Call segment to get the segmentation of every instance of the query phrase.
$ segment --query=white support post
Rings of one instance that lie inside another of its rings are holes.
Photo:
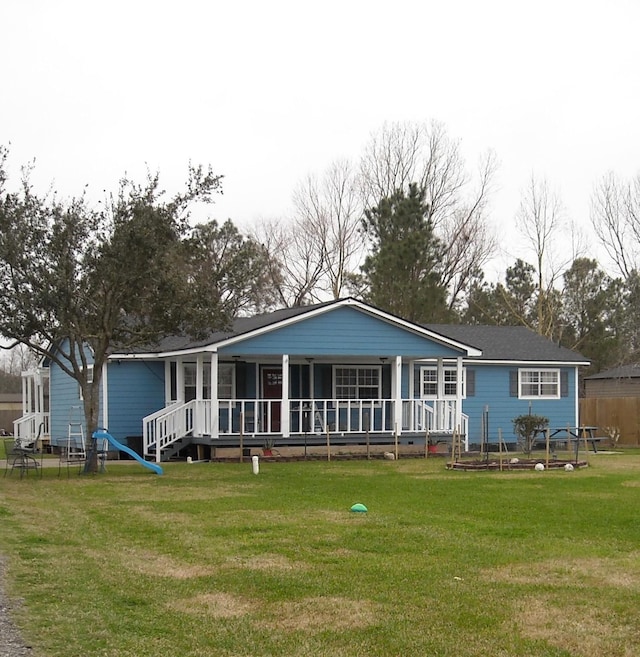
[[[409,372],[409,389],[407,397],[410,401],[410,410],[409,414],[410,430],[415,432],[416,428],[416,420],[415,413],[416,409],[415,398],[415,361],[410,360],[408,364]]]
[[[184,366],[182,358],[178,358],[176,362],[176,401],[183,403],[185,399],[184,388]]]
[[[579,389],[579,376],[578,367],[574,367],[574,390],[575,408],[575,426],[577,427],[584,423],[580,417],[579,410],[579,396],[577,392]],[[562,384],[560,380],[559,385]]]
[[[441,430],[445,427],[444,423],[445,419],[444,413],[445,409],[444,398],[444,362],[441,357],[437,359],[437,398],[434,407],[435,416],[434,421],[436,428]]]
[[[211,383],[210,387],[211,391],[211,416],[210,421],[211,431],[211,435],[213,439],[219,438],[219,410],[218,387],[218,352],[212,352],[211,357],[211,365],[210,369]]]
[[[461,356],[457,358],[456,365],[456,400],[455,423],[455,430],[462,429],[462,399],[463,377],[463,365],[462,358]],[[465,441],[468,441],[468,436],[465,436]]]
[[[289,390],[289,354],[283,354],[282,359],[282,392],[281,415],[281,429],[283,437],[287,439],[290,435],[290,413]]]
[[[172,400],[171,397],[171,361],[166,359],[165,364],[164,372],[165,394],[165,400],[164,404],[166,408]]]
[[[197,355],[196,362],[196,407],[194,421],[194,435],[202,435],[204,423],[203,412],[204,382],[204,369],[203,365],[204,361],[204,354],[201,353]]]
[[[395,367],[392,368],[392,385],[394,404],[394,422],[396,433],[396,435],[400,435],[402,431],[402,356],[395,356]]]
[[[102,427],[108,429],[109,425],[108,421],[109,415],[108,380],[108,369],[107,362],[104,362],[102,368],[101,382],[102,392]]]

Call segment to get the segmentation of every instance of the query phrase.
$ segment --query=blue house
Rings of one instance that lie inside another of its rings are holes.
[[[201,342],[172,336],[150,349],[112,352],[102,374],[100,424],[149,459],[160,461],[194,446],[213,455],[217,446],[261,446],[267,438],[281,445],[323,444],[328,436],[345,444],[362,442],[364,437],[373,442],[423,442],[428,438],[445,440],[458,431],[467,448],[480,444],[485,434],[495,443],[500,428],[504,442],[514,442],[512,418],[530,412],[548,417],[552,426],[578,426],[578,369],[589,361],[523,327],[417,325],[350,297],[306,307],[285,309],[259,316],[237,319],[231,330],[213,333]],[[72,425],[83,419],[78,385],[54,364],[24,377],[24,411],[18,427],[45,426],[53,444],[66,440]],[[49,386],[48,409],[42,404],[44,387]]]

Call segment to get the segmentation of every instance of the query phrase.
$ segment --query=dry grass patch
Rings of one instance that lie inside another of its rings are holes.
[[[293,561],[282,555],[265,553],[254,557],[230,557],[224,562],[224,567],[235,569],[243,569],[267,571],[299,571],[308,569],[308,565],[303,562]]]
[[[228,618],[236,618],[244,616],[250,613],[254,610],[254,604],[244,598],[226,593],[219,592],[201,594],[193,597],[174,601],[168,604],[169,609],[182,613],[198,615],[204,615],[213,618],[223,619]]]
[[[344,630],[367,627],[376,623],[380,612],[379,607],[366,600],[353,600],[340,597],[312,597],[300,600],[281,603],[273,606],[268,623],[264,623],[264,627],[275,628],[287,631],[301,631]]]
[[[195,564],[188,564],[182,563],[168,556],[149,551],[138,550],[133,548],[122,547],[119,551],[119,558],[123,567],[142,575],[153,577],[163,577],[181,580],[185,580],[210,575],[215,571],[212,567]]]
[[[555,559],[527,564],[510,565],[503,568],[488,570],[482,573],[482,579],[493,581],[500,581],[525,585],[542,584],[562,586],[592,586],[626,588],[640,588],[640,553],[636,552],[610,559]]]
[[[539,597],[529,597],[522,601],[517,621],[522,636],[530,639],[543,641],[570,654],[594,657],[633,657],[637,655],[638,641],[636,627],[616,623],[609,610],[590,607],[586,609],[582,605],[570,606],[566,605],[558,606],[548,595]]]

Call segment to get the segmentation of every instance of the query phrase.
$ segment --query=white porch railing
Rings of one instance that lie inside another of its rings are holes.
[[[14,435],[17,442],[24,445],[29,445],[33,443],[38,439],[50,435],[49,424],[49,413],[30,413],[19,418],[13,422],[14,430]]]
[[[270,399],[248,400],[218,400],[218,432],[212,431],[212,400],[195,400],[185,403],[176,403],[145,418],[143,422],[144,454],[158,458],[161,451],[179,439],[188,436],[215,436],[219,437],[254,436],[283,433],[283,427],[287,424],[289,435],[320,435],[329,432],[335,434],[392,433],[395,429],[395,400],[389,399],[366,400],[352,399],[297,399],[284,401]],[[400,428],[402,432],[423,433],[427,431],[452,434],[458,421],[463,435],[467,435],[468,417],[463,414],[458,418],[455,400],[438,400],[434,402],[414,399],[400,400],[401,409]],[[284,423],[283,410],[287,406],[289,410],[288,424]]]
[[[143,455],[154,455],[159,462],[162,450],[178,440],[192,434],[194,429],[194,419],[198,402],[194,400],[186,403],[175,403],[148,416],[143,419]]]

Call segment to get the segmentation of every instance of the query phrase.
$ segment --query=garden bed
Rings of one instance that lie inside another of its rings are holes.
[[[547,469],[563,469],[567,464],[571,464],[575,468],[580,468],[587,467],[589,463],[585,460],[565,459],[549,459],[548,464],[545,458],[519,459],[515,463],[510,459],[503,459],[502,464],[494,458],[488,459],[463,460],[447,463],[447,468],[457,470],[470,471],[503,470],[534,470],[536,465],[540,463]]]

